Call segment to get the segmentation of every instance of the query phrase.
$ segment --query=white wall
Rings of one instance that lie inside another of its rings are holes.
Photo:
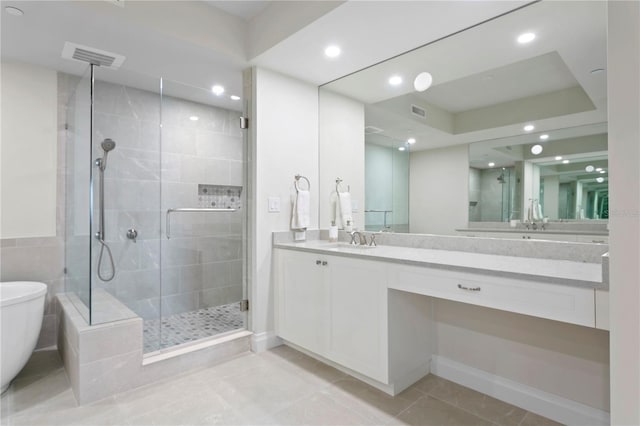
[[[640,2],[608,2],[608,108],[610,195],[610,304],[611,398],[611,425],[640,425],[640,326],[640,269],[637,264],[640,257],[640,167],[640,32]]]
[[[606,331],[444,300],[434,299],[435,315],[436,354],[440,356],[501,377],[605,411],[609,409],[609,337]]]
[[[318,91],[317,87],[262,68],[254,68],[251,115],[251,161],[254,168],[251,179],[253,187],[251,236],[254,240],[251,246],[251,319],[251,328],[260,340],[263,333],[274,330],[273,284],[271,276],[272,232],[289,230],[291,215],[291,195],[294,191],[294,174],[302,174],[311,181],[311,222],[314,228],[318,221]],[[268,213],[268,197],[279,197],[281,202],[280,213]]]
[[[349,185],[353,204],[358,210],[353,212],[354,228],[364,229],[365,183],[364,105],[362,103],[341,95],[336,94],[327,90],[319,89],[319,144],[319,163],[322,168],[319,185],[320,191],[320,218],[319,227],[324,229],[329,227],[333,217],[331,204],[335,198],[330,195],[335,192],[335,181],[338,176],[343,180],[342,186],[345,190]]]
[[[0,148],[1,160],[1,215],[0,238],[44,237],[56,236],[57,111],[57,76],[55,71],[25,64],[15,63],[2,63],[1,75],[2,123]]]
[[[454,147],[421,151],[412,153],[410,159],[410,232],[415,233],[426,233],[431,234],[454,235],[456,228],[463,228],[467,226],[468,220],[468,190],[469,180],[468,145],[459,145]]]

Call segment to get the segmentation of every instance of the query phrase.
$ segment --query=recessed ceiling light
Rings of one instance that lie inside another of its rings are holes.
[[[198,121],[199,119],[199,117],[197,116],[191,116],[188,118],[192,121]]]
[[[404,146],[400,146],[398,149],[400,151],[405,151],[406,148]]]
[[[422,72],[418,74],[414,80],[414,87],[417,92],[422,92],[428,89],[432,85],[433,79],[431,74],[427,72]]]
[[[531,153],[535,155],[539,155],[543,150],[543,149],[542,145],[536,144],[531,147]]]
[[[213,93],[217,96],[219,96],[223,94],[225,90],[223,86],[219,85],[213,85],[211,89]]]
[[[596,180],[598,183],[602,183],[604,182],[604,178],[600,177],[596,178]]]
[[[539,136],[539,139],[542,140],[546,140],[550,137],[549,136],[548,134],[543,134]]]
[[[324,52],[326,56],[330,58],[334,58],[338,57],[341,53],[341,50],[339,46],[335,45],[331,45],[327,47],[326,47]]]
[[[588,165],[585,167],[585,171],[591,173],[589,172],[593,172],[595,170],[594,166],[590,165]]]
[[[415,138],[409,138],[408,140],[407,138],[407,143],[412,144],[413,144],[417,141],[416,140]]]
[[[594,170],[598,172],[599,172],[603,170],[601,167],[599,167]]]
[[[494,167],[495,165],[495,163],[493,162],[491,162],[489,163],[488,164],[489,167]]]
[[[524,126],[523,130],[529,132],[534,130],[535,128],[535,126],[531,124],[529,124]]]
[[[560,161],[558,160],[562,160],[563,157],[561,156],[557,156],[556,155],[555,160]]]
[[[388,81],[390,85],[396,86],[401,84],[403,80],[402,81],[402,77],[398,75],[393,75],[395,76],[390,77]]]
[[[230,99],[236,101],[242,99],[238,96],[236,95],[232,95],[231,94]]]
[[[570,160],[566,159],[561,162],[564,164],[566,164],[570,163]]]
[[[605,170],[602,170],[598,173],[603,174],[607,173],[606,172]]]
[[[5,7],[5,11],[9,14],[15,16],[23,16],[24,14],[24,13],[21,9],[14,7],[10,6],[6,6],[8,7]]]
[[[532,41],[536,38],[536,35],[534,33],[528,32],[529,33],[524,33],[518,36],[517,40],[519,44],[524,44],[528,43]]]

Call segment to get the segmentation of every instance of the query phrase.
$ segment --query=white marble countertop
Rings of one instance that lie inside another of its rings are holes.
[[[304,242],[287,242],[275,243],[273,247],[278,248],[312,252],[316,253],[383,261],[467,272],[473,272],[481,274],[516,278],[543,282],[602,289],[608,289],[608,285],[602,280],[602,264],[571,261],[509,256],[458,251],[439,250],[394,246],[378,246],[373,248],[353,246],[343,242],[333,243],[322,240],[312,240]]]

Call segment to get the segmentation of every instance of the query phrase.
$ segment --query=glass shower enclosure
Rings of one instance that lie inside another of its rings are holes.
[[[246,328],[246,315],[242,302],[246,297],[246,138],[239,126],[241,101],[236,109],[225,107],[211,91],[164,79],[90,65],[82,77],[63,75],[60,80],[71,94],[64,108],[66,113],[66,181],[65,186],[66,292],[87,322],[92,325],[139,317],[144,320],[144,352],[148,353]]]

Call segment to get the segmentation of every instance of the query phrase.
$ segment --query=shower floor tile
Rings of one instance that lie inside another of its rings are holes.
[[[217,335],[221,333],[244,328],[244,316],[240,309],[240,302],[201,309],[172,315],[164,318],[144,321],[144,353],[151,352]]]

